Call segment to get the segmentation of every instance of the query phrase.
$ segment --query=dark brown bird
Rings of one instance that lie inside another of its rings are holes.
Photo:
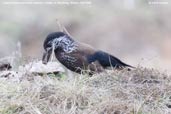
[[[118,69],[122,69],[126,67],[130,67],[133,68],[133,67],[122,62],[122,61],[108,53],[98,50],[96,50],[90,46],[86,44],[81,43],[73,40],[70,36],[62,32],[55,32],[48,35],[44,42],[44,46],[45,52],[43,55],[43,59],[42,60],[44,64],[48,64],[47,63],[49,60],[52,53],[53,52],[60,63],[61,63],[66,67],[72,71],[79,73],[89,72],[87,73],[92,74],[93,74],[96,72],[102,72],[105,68],[110,67],[112,67]]]

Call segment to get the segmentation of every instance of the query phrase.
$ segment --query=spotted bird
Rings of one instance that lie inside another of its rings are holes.
[[[134,68],[133,67],[127,64],[126,64],[119,59],[112,55],[103,51],[99,50],[97,50],[86,44],[75,41],[71,36],[65,33],[61,32],[52,32],[54,33],[50,33],[46,38],[43,45],[45,51],[43,55],[42,61],[45,65],[48,62],[53,52],[60,63],[64,65],[65,67],[74,72],[79,73],[87,72],[91,75],[97,72],[101,72],[105,69],[109,67],[111,67],[115,69],[122,69],[126,67],[130,68]]]

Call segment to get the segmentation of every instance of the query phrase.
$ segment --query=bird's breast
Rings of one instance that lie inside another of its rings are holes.
[[[59,54],[55,54],[57,59],[63,64],[66,66],[66,65],[69,66],[67,65],[71,65],[75,64],[76,60],[77,62],[77,58],[73,56],[72,57],[69,53],[65,54],[67,53],[57,53]]]

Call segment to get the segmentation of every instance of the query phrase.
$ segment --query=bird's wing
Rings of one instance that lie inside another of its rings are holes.
[[[96,50],[94,48],[87,44],[81,43],[79,43],[79,50],[78,50],[81,55],[82,55],[80,59],[84,59],[81,61],[85,61],[89,64],[93,63],[97,64],[95,65],[100,67],[102,66],[103,68],[110,67],[119,68],[130,67],[134,68],[133,67],[123,62],[119,59],[112,55],[102,51]],[[98,61],[98,65],[97,63]]]
[[[96,52],[94,48],[93,48],[88,45],[81,43],[79,43],[78,48],[76,50],[69,54],[71,55],[71,56],[76,58],[78,63],[83,64],[86,66],[87,66],[91,63],[87,60],[88,55],[89,56],[95,55],[93,54]]]
[[[99,72],[103,71],[103,67],[101,65],[98,61],[89,61],[89,57],[94,56],[94,55],[96,51],[95,49],[88,45],[87,44],[79,43],[78,47],[79,47],[77,50],[69,54],[71,55],[71,56],[76,58],[77,62],[76,60],[77,65],[84,69],[88,69],[92,71],[96,71]]]

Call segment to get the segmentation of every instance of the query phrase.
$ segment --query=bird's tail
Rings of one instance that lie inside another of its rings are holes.
[[[110,56],[109,58],[110,60],[109,59],[111,66],[118,68],[123,68],[127,67],[132,68],[136,68],[123,62],[119,59],[111,55]]]
[[[117,68],[118,69],[122,69],[126,67],[132,68],[136,68],[123,62],[119,59],[105,52],[101,51],[97,51],[94,55],[94,56],[104,68],[109,67]]]

